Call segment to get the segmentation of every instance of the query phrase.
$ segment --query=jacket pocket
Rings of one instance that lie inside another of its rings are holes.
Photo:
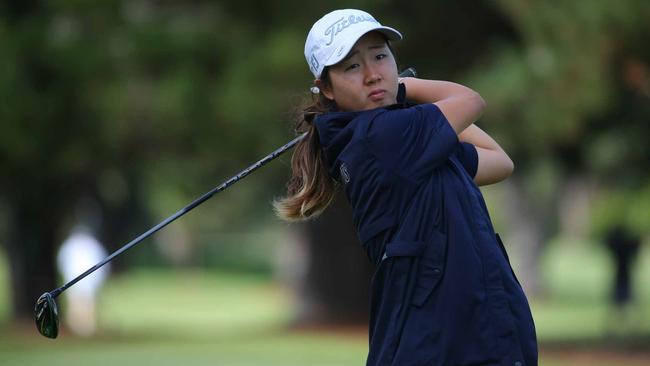
[[[419,257],[425,249],[425,242],[421,241],[400,241],[393,241],[386,244],[386,251],[384,255],[384,259],[388,258],[397,257]]]
[[[434,240],[428,242],[420,241],[395,241],[387,243],[386,248],[386,253],[382,259],[402,257],[411,257],[415,260],[410,261],[412,267],[408,270],[411,279],[409,288],[411,303],[416,306],[421,307],[426,301],[435,289],[442,277],[444,266],[444,243],[439,240],[439,236],[434,236]]]

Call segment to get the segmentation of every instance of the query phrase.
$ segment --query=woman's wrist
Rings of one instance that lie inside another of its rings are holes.
[[[405,98],[414,102],[419,103],[423,103],[413,98],[414,94],[412,88],[408,86],[412,83],[412,81],[413,77],[398,77],[398,84],[403,84],[405,89]]]

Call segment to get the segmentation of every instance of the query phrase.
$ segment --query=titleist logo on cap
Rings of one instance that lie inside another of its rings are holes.
[[[329,42],[326,43],[326,45],[331,45],[334,40],[335,36],[350,26],[354,24],[365,22],[369,22],[378,23],[374,18],[368,15],[350,15],[347,19],[344,17],[340,18],[328,27],[326,29],[324,34],[327,36],[330,36]]]

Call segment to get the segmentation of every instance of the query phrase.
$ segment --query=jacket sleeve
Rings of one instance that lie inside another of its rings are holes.
[[[409,108],[389,110],[376,116],[369,125],[367,133],[367,140],[371,151],[375,154],[382,164],[404,178],[417,181],[426,176],[447,160],[459,144],[457,135],[439,108],[433,104],[421,104]]]
[[[473,144],[466,142],[459,142],[456,147],[453,154],[459,161],[467,172],[471,178],[474,178],[477,172],[478,166],[478,153],[475,146]]]

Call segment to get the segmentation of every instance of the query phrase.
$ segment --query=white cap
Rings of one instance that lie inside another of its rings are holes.
[[[382,33],[390,40],[401,40],[402,36],[398,31],[392,28],[383,26],[368,13],[360,10],[352,9],[342,9],[333,11],[325,15],[314,24],[307,37],[304,51],[306,59],[311,71],[316,78],[320,78],[322,72],[325,67],[333,65],[341,61],[351,50],[360,37],[371,31],[378,31]]]

